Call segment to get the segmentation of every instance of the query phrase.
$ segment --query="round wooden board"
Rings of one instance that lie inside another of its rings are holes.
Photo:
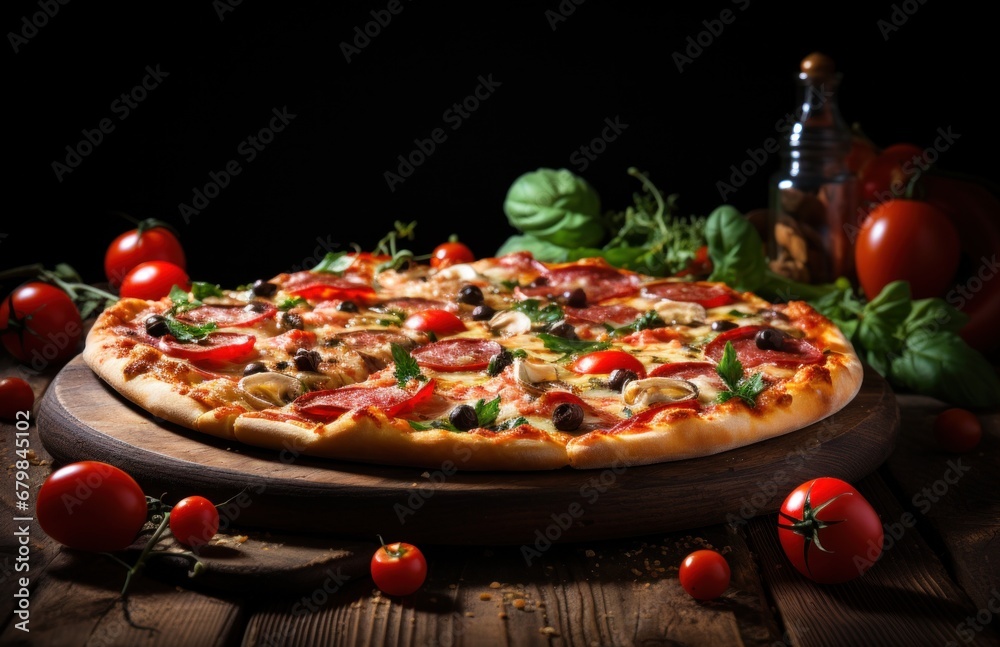
[[[540,472],[457,472],[367,465],[279,454],[200,434],[157,419],[118,395],[90,370],[78,356],[56,376],[40,405],[38,427],[44,446],[57,461],[99,460],[114,464],[132,474],[148,493],[167,493],[171,501],[193,493],[226,502],[221,513],[231,526],[369,540],[376,535],[416,542],[448,544],[525,544],[543,548],[552,542],[615,538],[694,528],[722,522],[738,522],[776,511],[787,493],[800,482],[819,476],[834,476],[854,483],[877,468],[890,455],[900,426],[895,394],[881,376],[867,368],[861,392],[845,409],[817,424],[764,442],[707,457],[640,467],[597,470],[564,469]]]

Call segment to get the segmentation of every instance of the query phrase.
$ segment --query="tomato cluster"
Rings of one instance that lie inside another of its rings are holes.
[[[992,258],[1000,248],[1000,199],[979,182],[940,172],[933,167],[928,152],[911,143],[897,143],[867,157],[860,154],[848,160],[859,179],[862,220],[855,232],[855,262],[858,281],[868,298],[873,298],[890,282],[900,280],[909,282],[912,299],[943,298],[970,317],[960,334],[973,347],[985,352],[1000,344],[994,330],[1000,325],[1000,282],[987,280],[984,274],[983,259]]]

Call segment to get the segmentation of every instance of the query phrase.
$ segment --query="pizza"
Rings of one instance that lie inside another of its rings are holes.
[[[123,298],[99,315],[87,338],[83,359],[110,387],[147,412],[188,429],[265,449],[354,462],[432,468],[448,464],[464,470],[538,470],[642,465],[706,456],[763,441],[808,426],[837,412],[854,398],[862,383],[862,364],[841,330],[803,301],[776,304],[720,283],[648,276],[611,266],[599,258],[549,265],[521,252],[437,268],[421,263],[385,270],[385,258],[365,253],[334,254],[312,270],[284,273],[230,290],[197,283],[187,292],[177,287],[162,301]]]

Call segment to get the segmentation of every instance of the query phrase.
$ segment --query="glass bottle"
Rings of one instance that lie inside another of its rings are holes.
[[[837,95],[841,77],[830,58],[815,52],[802,60],[798,79],[798,118],[781,150],[782,166],[771,180],[770,199],[769,255],[774,269],[799,280],[816,283],[832,281],[842,276],[854,281],[853,242],[850,232],[859,196],[857,179],[846,167],[846,158],[852,145],[852,132],[840,115]]]

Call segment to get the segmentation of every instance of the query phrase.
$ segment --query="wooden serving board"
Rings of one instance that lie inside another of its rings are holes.
[[[884,379],[868,368],[860,394],[845,408],[827,420],[777,438],[708,457],[616,470],[560,470],[540,472],[456,472],[367,465],[280,454],[206,436],[157,419],[118,395],[90,370],[78,356],[56,376],[39,407],[38,426],[44,447],[60,463],[91,459],[115,464],[134,476],[149,494],[166,493],[168,501],[198,493],[216,502],[230,500],[222,508],[224,526],[369,540],[380,533],[385,539],[444,544],[524,544],[544,549],[549,543],[625,537],[695,528],[722,522],[739,523],[777,510],[788,491],[809,478],[831,475],[854,483],[873,471],[890,455],[899,430],[899,413],[894,393]]]

